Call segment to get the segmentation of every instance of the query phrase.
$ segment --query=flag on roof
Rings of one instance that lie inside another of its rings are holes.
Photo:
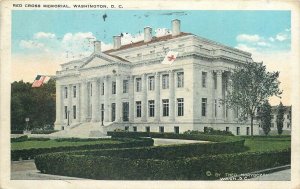
[[[37,87],[41,87],[42,86],[45,81],[46,83],[46,80],[47,76],[43,75],[37,75],[32,85],[33,88]]]
[[[169,64],[170,65],[175,61],[178,54],[178,52],[170,51],[169,51],[163,61],[162,64]]]

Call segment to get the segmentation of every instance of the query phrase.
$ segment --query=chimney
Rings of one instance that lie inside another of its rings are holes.
[[[115,49],[119,49],[121,46],[121,36],[113,36],[113,48]]]
[[[101,53],[101,41],[94,41],[94,53]]]
[[[172,36],[176,36],[180,35],[181,31],[180,33],[180,20],[176,19],[174,20],[172,20]]]
[[[150,27],[145,27],[144,30],[144,42],[150,42],[152,38],[152,28]]]

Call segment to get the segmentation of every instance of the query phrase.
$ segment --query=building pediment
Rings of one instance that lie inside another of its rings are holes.
[[[108,55],[103,53],[98,53],[96,54],[92,54],[90,58],[86,60],[86,62],[80,67],[84,69],[86,68],[90,68],[102,66],[114,64],[127,63],[129,62],[119,57],[113,56]]]

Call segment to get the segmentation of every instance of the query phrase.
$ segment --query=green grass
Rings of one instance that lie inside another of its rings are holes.
[[[289,136],[254,136],[253,139],[250,137],[242,137],[245,138],[245,146],[248,147],[250,152],[254,152],[269,151],[286,149],[291,147],[291,137]]]
[[[90,141],[78,141],[74,142],[68,141],[60,141],[60,142],[55,140],[41,141],[32,141],[16,142],[12,142],[11,145],[11,149],[14,150],[18,150],[34,148],[49,148],[53,147],[70,146],[92,145],[95,144],[115,144],[122,143],[122,141],[115,140],[111,139],[98,139],[100,140]]]

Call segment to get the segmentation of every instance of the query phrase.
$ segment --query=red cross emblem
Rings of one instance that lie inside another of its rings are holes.
[[[168,61],[173,61],[177,58],[174,57],[174,55],[169,56],[167,57],[168,59]]]

